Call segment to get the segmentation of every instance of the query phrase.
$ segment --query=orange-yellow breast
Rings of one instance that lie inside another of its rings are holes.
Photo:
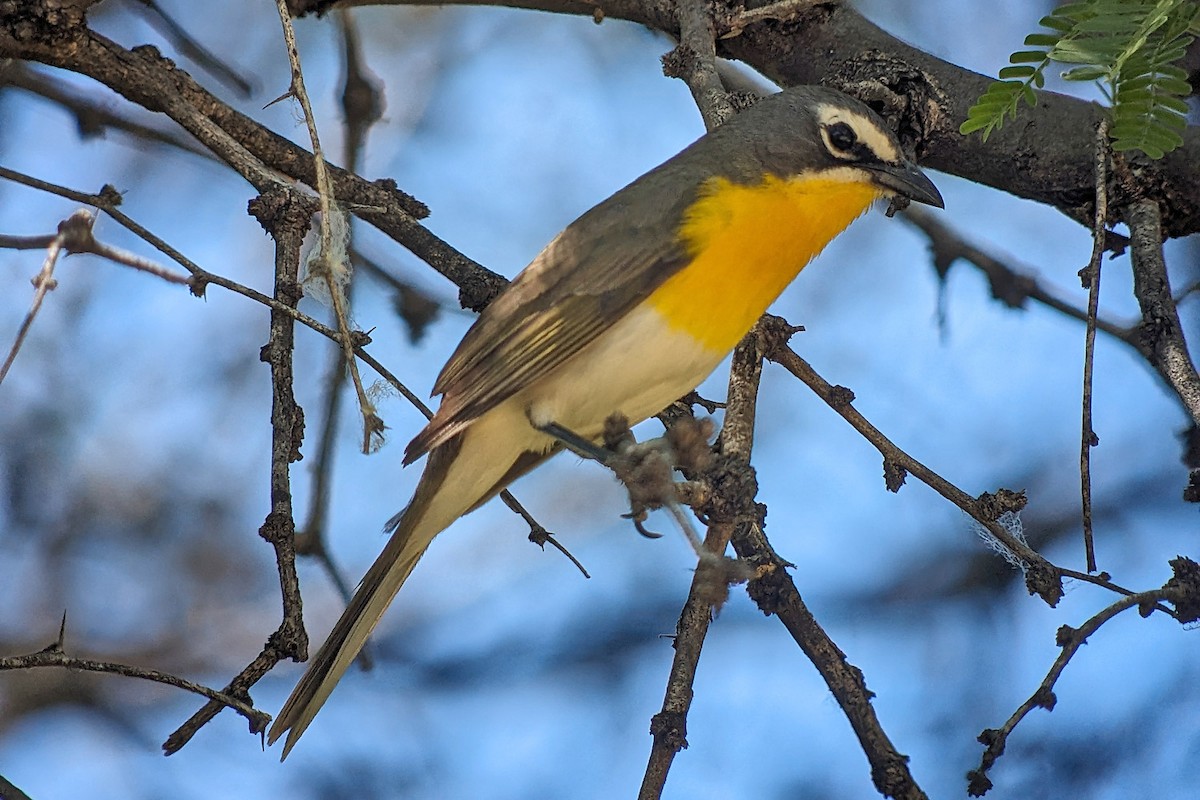
[[[878,188],[866,182],[802,176],[784,179],[770,175],[758,185],[740,185],[719,177],[709,180],[685,216],[678,236],[693,260],[647,298],[671,327],[688,333],[704,346],[723,353],[731,350],[807,263],[882,195]]]

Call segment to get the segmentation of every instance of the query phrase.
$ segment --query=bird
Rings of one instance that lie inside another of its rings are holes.
[[[938,188],[904,152],[896,136],[870,107],[833,88],[797,85],[765,97],[580,216],[555,237],[481,313],[439,374],[432,393],[442,396],[439,409],[405,449],[404,464],[429,456],[411,502],[385,527],[392,534],[273,723],[267,738],[271,745],[287,732],[281,760],[294,748],[436,535],[562,448],[562,436],[593,442],[602,435],[605,420],[619,412],[633,424],[648,418],[698,386],[713,371],[802,269],[827,245],[877,200],[898,198],[944,208]]]

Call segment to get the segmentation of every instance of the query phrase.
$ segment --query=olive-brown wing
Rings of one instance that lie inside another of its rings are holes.
[[[676,236],[681,219],[708,170],[699,170],[696,163],[678,165],[668,162],[586,213],[560,233],[488,308],[471,328],[439,376],[433,391],[443,395],[441,406],[429,424],[408,446],[404,460],[408,463],[457,434],[473,420],[553,370],[619,320],[686,263],[687,257]]]

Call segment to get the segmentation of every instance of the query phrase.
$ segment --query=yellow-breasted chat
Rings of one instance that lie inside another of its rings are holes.
[[[438,411],[406,449],[405,464],[429,456],[411,503],[387,524],[392,535],[270,729],[269,743],[286,733],[285,758],[345,672],[435,536],[560,448],[552,430],[565,430],[590,441],[601,437],[605,420],[617,412],[636,424],[700,385],[783,290],[820,251],[878,199],[898,196],[940,207],[943,200],[933,183],[904,155],[895,136],[871,109],[838,91],[808,86],[788,89],[760,101],[579,217],[550,242],[477,319],[441,372],[433,389],[443,397]]]

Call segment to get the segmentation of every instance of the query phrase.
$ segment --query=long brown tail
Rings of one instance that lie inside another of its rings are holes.
[[[367,572],[350,602],[275,720],[268,735],[268,743],[273,744],[286,730],[287,736],[281,759],[285,759],[359,652],[389,605],[435,536],[480,499],[471,492],[456,493],[455,486],[464,476],[468,486],[473,483],[456,465],[467,460],[458,458],[463,440],[461,435],[432,452],[412,502],[387,525],[393,531],[386,546]]]

